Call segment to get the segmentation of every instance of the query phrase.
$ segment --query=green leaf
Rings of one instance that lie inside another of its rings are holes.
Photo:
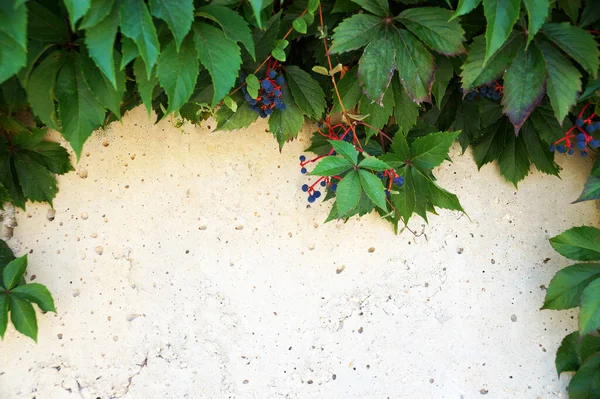
[[[473,154],[478,168],[481,168],[485,164],[493,161],[499,158],[503,151],[507,136],[514,135],[514,129],[507,118],[503,117],[498,123],[493,123],[486,127],[482,126],[483,128],[478,136],[474,138],[473,149]],[[482,115],[482,123],[486,120]]]
[[[485,39],[483,35],[475,37],[469,49],[468,56],[461,68],[462,87],[464,95],[474,88],[491,82],[502,75],[512,62],[524,42],[523,35],[514,34],[510,36],[501,48],[484,63],[485,59]]]
[[[350,171],[338,184],[336,194],[336,203],[338,210],[338,217],[342,218],[351,212],[358,205],[361,194],[361,187],[359,175],[357,171]]]
[[[246,20],[235,11],[223,6],[211,4],[197,9],[196,15],[205,17],[217,22],[224,32],[227,38],[235,42],[241,42],[253,59],[256,59],[255,46],[250,29]]]
[[[298,32],[302,34],[306,34],[307,32],[307,26],[306,21],[302,18],[295,18],[293,22],[293,28]]]
[[[10,290],[14,288],[19,282],[23,276],[27,268],[27,254],[9,262],[4,268],[3,273],[3,286],[6,290]]]
[[[8,316],[9,308],[9,299],[8,295],[0,294],[0,337],[3,339],[7,328],[8,320],[9,314]]]
[[[226,107],[220,107],[216,114],[217,126],[215,131],[227,131],[245,128],[251,125],[258,118],[258,114],[250,109],[247,103],[239,105],[238,103],[238,108],[236,112],[234,112],[230,109]]]
[[[572,371],[576,371],[580,366],[580,360],[578,355],[579,339],[579,332],[573,332],[565,337],[557,351],[556,356],[555,363],[558,375],[559,375],[563,372]]]
[[[374,101],[378,104],[382,106],[383,97],[391,81],[396,66],[394,42],[390,36],[381,34],[367,45],[359,61],[358,68],[358,77],[361,85],[365,93]]]
[[[446,56],[455,56],[466,51],[461,43],[465,40],[463,30],[459,22],[455,20],[448,21],[452,15],[451,11],[435,7],[421,7],[408,9],[399,14],[398,18],[406,27],[410,31],[425,43],[432,49]]]
[[[148,79],[146,72],[144,61],[140,56],[134,60],[133,70],[139,93],[143,103],[146,108],[148,113],[148,117],[150,117],[152,109],[152,95],[154,89],[158,83],[158,79],[154,71],[151,73],[151,77],[152,78]]]
[[[581,7],[581,0],[557,0],[556,2],[559,8],[563,10],[571,20],[576,25],[579,15],[579,11]]]
[[[85,15],[82,20],[79,26],[79,29],[87,29],[95,26],[105,19],[109,15],[113,9],[114,4],[116,0],[91,0],[91,5],[89,11]]]
[[[194,33],[194,39],[199,59],[203,66],[208,69],[212,79],[214,87],[213,108],[226,95],[233,86],[237,77],[241,62],[240,49],[236,43],[228,39],[222,31],[210,25],[203,23],[196,23],[193,25]]]
[[[137,58],[140,54],[138,49],[135,43],[130,39],[126,37],[121,37],[122,47],[122,57],[120,67],[121,71],[132,61]],[[146,64],[142,64],[143,67]],[[148,75],[145,77],[148,78]]]
[[[27,57],[27,7],[23,4],[15,6],[12,1],[2,1],[0,4],[0,21],[2,21],[0,28],[0,84],[4,82],[19,71],[19,69],[26,65]]]
[[[579,202],[589,200],[600,199],[600,157],[596,157],[589,177],[585,184],[584,188],[580,196],[575,202]]]
[[[47,129],[42,129],[32,128],[31,133],[23,132],[16,136],[12,141],[13,146],[20,152],[26,154],[32,159],[53,173],[60,174],[64,174],[73,170],[67,150],[58,143],[43,140],[47,132]]]
[[[435,61],[437,68],[435,75],[434,82],[432,88],[432,92],[434,97],[439,109],[446,91],[448,84],[454,75],[454,71],[451,63],[449,59],[443,56],[439,55],[435,57]]]
[[[308,11],[310,14],[314,14],[319,7],[320,3],[320,0],[309,0],[308,3]]]
[[[478,6],[481,2],[481,0],[459,0],[458,5],[454,14],[452,15],[451,20],[455,19],[459,16],[464,15],[469,13]]]
[[[119,8],[115,6],[109,16],[104,19],[103,21],[96,25],[87,29],[85,35],[85,42],[89,52],[90,56],[94,61],[98,67],[111,83],[114,89],[118,89],[117,78],[115,72],[114,51],[113,49],[119,25]],[[114,113],[119,115],[119,112]]]
[[[566,231],[561,234],[550,239],[550,243],[554,249],[563,256],[573,260],[584,261],[593,261],[600,260],[600,230],[594,227],[588,226],[582,226],[580,227],[574,227]]]
[[[58,191],[56,179],[52,173],[45,167],[37,162],[24,152],[20,152],[15,154],[13,159],[15,171],[22,189],[24,196],[31,201],[47,202],[52,205],[52,201]]]
[[[472,143],[473,139],[480,130],[481,126],[480,121],[479,107],[477,101],[464,101],[459,104],[456,113],[456,117],[452,128],[457,131],[462,131],[457,138],[461,146],[463,153],[470,144]]]
[[[125,72],[118,70],[115,78],[117,85],[117,89],[114,88],[111,81],[99,70],[91,59],[80,53],[77,56],[77,61],[81,66],[85,80],[87,84],[97,99],[102,105],[115,114],[117,118],[121,118],[121,112],[120,107],[125,90]],[[115,51],[111,49],[110,51]]]
[[[557,120],[561,124],[573,105],[575,103],[582,88],[580,73],[563,54],[550,44],[544,41],[540,41],[536,43],[542,51],[548,75],[547,85],[546,89]]]
[[[577,350],[578,355],[582,363],[586,361],[589,357],[600,351],[600,337],[592,335],[587,335],[582,337],[579,343]],[[573,333],[577,335],[577,332]]]
[[[438,132],[422,137],[416,138],[411,145],[411,156],[410,161],[419,168],[426,169],[432,169],[438,166],[444,161],[453,142],[460,132]]]
[[[600,353],[597,353],[590,357],[586,361],[572,378],[568,386],[569,396],[570,399],[591,399],[600,397]]]
[[[484,66],[492,55],[499,50],[508,38],[519,16],[520,8],[520,0],[483,0],[484,12],[487,21],[486,38],[486,50]]]
[[[523,137],[527,151],[532,162],[539,171],[548,174],[558,176],[559,171],[559,167],[554,161],[554,154],[548,150],[548,145],[542,142],[532,123],[528,122],[523,127],[523,131],[519,134]]]
[[[435,68],[433,57],[415,36],[406,30],[396,29],[392,31],[395,33],[396,63],[401,82],[406,91],[414,102],[418,104],[424,101],[431,102],[431,88],[433,83]]]
[[[62,68],[59,72],[55,89],[56,97],[59,103],[58,109],[61,122],[62,122],[62,134],[70,143],[78,158],[80,157],[83,145],[86,139],[90,136],[93,131],[103,123],[105,114],[105,109],[97,100],[85,81],[80,65],[76,63],[74,57],[69,57]]]
[[[27,27],[29,39],[46,43],[65,43],[69,40],[70,32],[68,22],[63,18],[58,16],[46,8],[41,3],[30,1],[27,3],[28,15]],[[28,51],[28,53],[31,49],[31,42]]]
[[[378,36],[384,25],[382,19],[373,15],[363,14],[357,14],[345,19],[334,29],[333,42],[329,50],[330,54],[342,53],[360,48],[368,44],[373,39]]]
[[[236,112],[238,108],[237,104],[230,96],[226,96],[223,100],[224,103],[231,111]]]
[[[387,170],[392,169],[390,165],[379,159],[373,156],[367,156],[359,163],[359,167],[363,169],[377,171],[383,171]]]
[[[522,134],[517,137],[517,136],[511,134],[506,135],[506,139],[502,153],[498,159],[501,174],[505,179],[513,184],[517,188],[518,183],[526,177],[530,169],[529,155]]]
[[[261,12],[262,10],[266,5],[263,0],[249,0],[249,2],[252,8],[257,24],[259,28],[262,28],[262,23]]]
[[[318,82],[313,79],[308,73],[296,66],[290,65],[285,67],[285,74],[287,83],[295,102],[303,113],[309,117],[315,119],[320,119],[324,111],[326,105],[324,92]]]
[[[37,342],[37,337],[38,329],[36,316],[34,308],[29,302],[12,295],[9,295],[11,320],[17,331],[31,338]]]
[[[2,277],[5,266],[13,260],[15,259],[15,258],[12,251],[5,241],[4,240],[0,240],[0,286],[3,286],[3,277]]]
[[[344,158],[349,161],[354,165],[358,164],[357,163],[358,157],[358,152],[355,147],[351,144],[347,142],[340,140],[328,140],[328,141],[334,149],[338,155],[340,155]]]
[[[21,285],[11,290],[11,295],[14,295],[21,299],[36,303],[43,312],[56,312],[54,301],[48,289],[44,285],[35,283]]]
[[[598,52],[597,43],[592,35],[583,29],[565,22],[566,23],[547,23],[542,27],[541,32],[553,42],[562,50],[570,56],[577,62],[595,78],[597,74],[599,63],[599,57],[600,53]]]
[[[159,55],[160,47],[157,34],[149,11],[143,0],[123,0],[120,10],[120,21],[121,31],[123,35],[133,40],[139,50],[139,52],[145,62],[147,75],[149,78]]]
[[[410,149],[407,142],[406,138],[401,135],[395,135],[392,142],[391,147],[392,151],[404,162],[410,160]]]
[[[543,101],[534,111],[530,116],[530,120],[533,124],[543,142],[550,144],[563,137],[564,137],[564,131],[559,124],[555,117],[553,117],[553,111],[548,101]]]
[[[397,123],[402,134],[406,135],[412,127],[416,124],[419,114],[420,106],[414,102],[412,100],[404,88],[401,84],[400,79],[398,74],[398,78],[392,78],[392,88],[394,96],[394,116]]]
[[[91,4],[91,0],[63,0],[68,12],[71,26],[72,30],[75,30],[75,26],[78,21],[87,13],[90,8]]]
[[[286,104],[286,109],[282,111],[277,109],[274,110],[272,115],[269,118],[269,129],[279,143],[280,151],[285,142],[297,137],[298,133],[301,129],[304,123],[304,117],[302,112],[293,101],[288,87],[284,86],[282,90],[282,95],[283,103]]]
[[[286,56],[285,51],[284,51],[280,48],[274,48],[271,53],[272,57],[281,62],[285,62],[286,60]]]
[[[179,109],[182,105],[188,101],[194,90],[199,72],[199,64],[197,55],[192,38],[190,36],[182,43],[178,53],[174,43],[172,41],[162,52],[158,61],[157,72],[157,76],[169,99],[169,106],[166,115]]]
[[[580,335],[582,336],[594,332],[600,328],[600,278],[597,278],[587,285],[581,294],[580,305],[579,321]]]
[[[541,52],[535,45],[526,50],[522,46],[514,61],[504,75],[503,111],[509,118],[515,127],[515,132],[518,134],[520,128],[536,106],[539,105],[545,93],[545,85],[547,74],[543,56]]]
[[[356,66],[346,72],[346,73],[342,79],[338,81],[337,86],[345,110],[354,108],[362,96],[361,88],[358,82],[357,72],[357,68]],[[342,112],[342,108],[334,89],[332,89],[334,101],[334,105],[332,109],[331,113],[335,113]]]
[[[360,101],[359,109],[360,113],[365,116],[361,119],[371,126],[365,128],[367,142],[373,135],[377,135],[379,134],[378,130],[382,129],[386,124],[392,114],[394,105],[394,98],[390,88],[385,93],[383,100],[383,107],[371,100],[365,95]],[[354,119],[358,119],[356,116]]]
[[[310,175],[317,176],[332,176],[339,175],[353,167],[353,164],[349,161],[347,159],[335,156],[327,156],[322,158],[315,167],[310,173]]]
[[[403,172],[409,171],[408,173],[400,173],[404,175],[404,184],[397,190],[398,194],[392,194],[391,196],[393,204],[399,214],[402,218],[405,224],[407,224],[415,209],[416,203],[416,194],[410,171],[411,166],[406,167],[400,171]]]
[[[381,16],[386,16],[390,14],[389,5],[387,0],[351,0],[355,3],[359,5],[364,9],[376,15]]]
[[[385,189],[383,185],[381,180],[375,175],[365,170],[361,169],[358,171],[361,185],[367,195],[371,201],[380,208],[384,210],[387,209]]]
[[[527,29],[528,37],[527,44],[531,43],[534,37],[544,23],[549,13],[549,0],[523,0],[528,16],[528,25]]]
[[[258,78],[253,74],[251,74],[246,77],[245,81],[247,86],[247,90],[250,96],[250,97],[255,99],[258,97],[258,93],[260,89],[260,84]]]
[[[579,25],[581,27],[585,27],[594,23],[600,20],[600,9],[594,0],[587,0],[584,7]]]
[[[459,211],[464,213],[465,212],[457,196],[440,187],[428,177],[424,175],[419,171],[419,172],[423,177],[427,184],[429,193],[428,192],[429,200],[433,206],[445,209],[454,210]]]
[[[56,82],[58,72],[66,60],[65,53],[61,51],[54,51],[45,58],[32,72],[27,85],[28,100],[35,115],[46,125],[54,129],[58,129],[58,125],[54,100],[54,89]]]
[[[600,264],[594,263],[580,263],[564,268],[557,272],[550,282],[542,309],[547,309],[562,310],[572,308],[579,306],[581,294],[590,283],[600,277]]]
[[[164,20],[169,27],[174,36],[177,51],[178,51],[185,37],[190,30],[194,17],[194,7],[193,0],[150,0],[149,3],[151,12],[154,17]]]

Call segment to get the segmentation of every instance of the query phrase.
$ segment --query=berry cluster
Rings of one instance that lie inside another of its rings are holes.
[[[552,145],[550,146],[549,151],[553,152],[555,151],[563,154],[566,153],[572,156],[575,152],[574,147],[581,151],[581,156],[585,158],[588,154],[588,146],[593,149],[600,147],[600,140],[594,138],[592,134],[599,130],[600,133],[600,121],[592,121],[597,114],[593,113],[587,118],[583,119],[584,114],[589,105],[588,103],[582,110],[579,115],[574,126],[572,127],[566,132],[564,137],[558,140]]]
[[[387,184],[385,192],[388,197],[391,193],[392,188],[392,184],[395,184],[400,187],[404,184],[404,177],[400,176],[393,170],[385,170],[387,171],[377,173],[377,177],[381,179],[385,186],[385,179],[387,178]]]
[[[498,81],[494,81],[494,84],[491,83],[472,90],[468,92],[465,96],[467,100],[474,100],[478,98],[483,99],[483,98],[492,99],[497,101],[502,98],[503,91],[503,87]],[[463,92],[462,88],[458,89],[462,94]]]
[[[257,98],[252,98],[248,92],[247,87],[243,85],[242,90],[245,100],[250,104],[250,109],[258,113],[261,118],[265,118],[273,113],[274,108],[282,111],[286,109],[285,105],[282,101],[282,87],[285,82],[283,75],[279,75],[271,66],[267,67],[266,77],[260,81],[260,87]]]

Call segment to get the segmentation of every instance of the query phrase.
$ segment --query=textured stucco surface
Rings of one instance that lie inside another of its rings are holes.
[[[545,287],[555,272],[570,263],[553,252],[546,239],[572,226],[597,222],[595,203],[569,204],[579,193],[591,162],[575,158],[562,160],[562,180],[536,173],[515,189],[500,178],[494,165],[477,171],[470,155],[452,149],[453,163],[446,163],[436,172],[442,185],[457,193],[470,217],[443,210],[426,225],[420,219],[410,222],[418,237],[406,231],[395,237],[390,226],[374,215],[348,222],[323,224],[329,206],[308,206],[300,187],[307,178],[299,173],[296,159],[307,145],[309,127],[280,153],[264,122],[238,132],[211,132],[214,122],[177,129],[168,120],[154,126],[140,107],[89,140],[76,171],[60,178],[55,220],[47,220],[48,205],[31,204],[17,214],[18,226],[9,244],[19,254],[30,253],[29,277],[47,285],[55,296],[58,314],[39,315],[40,332],[38,345],[10,328],[0,346],[0,398],[480,398],[566,398],[567,376],[556,377],[553,355],[563,336],[576,328],[575,312],[540,311]]]

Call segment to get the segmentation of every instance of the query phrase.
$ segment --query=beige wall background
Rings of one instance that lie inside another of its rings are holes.
[[[540,311],[546,286],[556,271],[570,263],[553,252],[547,239],[572,226],[599,222],[595,203],[570,204],[579,194],[591,165],[589,160],[561,157],[562,180],[535,172],[516,190],[500,177],[492,164],[478,172],[469,153],[461,155],[458,146],[452,149],[453,164],[447,162],[436,171],[441,185],[457,193],[470,217],[444,210],[427,225],[418,218],[410,222],[416,236],[407,231],[395,236],[391,227],[374,214],[347,222],[324,223],[330,205],[307,206],[297,159],[307,145],[311,126],[305,126],[298,140],[286,145],[280,154],[263,121],[236,132],[213,132],[215,121],[176,128],[169,120],[153,125],[141,106],[89,139],[76,171],[60,178],[54,220],[48,220],[48,204],[30,204],[16,215],[18,224],[9,243],[18,255],[29,253],[29,278],[47,285],[54,296],[59,314],[39,315],[39,341],[37,345],[10,328],[0,346],[0,398],[481,398],[566,398],[567,376],[557,377],[554,367],[554,354],[563,337],[576,328],[576,312]]]

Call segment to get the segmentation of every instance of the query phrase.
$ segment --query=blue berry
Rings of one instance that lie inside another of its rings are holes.
[[[375,175],[380,179],[383,179],[384,175],[383,173],[379,172]]]
[[[306,158],[304,155],[301,155],[299,158],[300,161],[303,162],[307,159]]]
[[[554,152],[556,149],[557,148],[553,145],[551,145],[548,150],[551,152]]]
[[[286,108],[285,104],[281,103],[280,104],[276,104],[275,108],[276,108],[281,111],[285,110]]]
[[[273,94],[278,97],[280,97],[282,93],[281,92],[281,91],[277,89],[275,90],[274,90]]]
[[[317,198],[311,195],[308,198],[308,202],[310,203],[314,203],[316,199]]]
[[[571,148],[570,148],[567,153],[569,154],[567,155],[572,155],[574,154],[574,150]]]
[[[577,148],[580,150],[584,150],[586,148],[586,144],[585,141],[578,141],[577,144]]]
[[[320,183],[321,186],[324,187],[325,187],[327,183],[326,182],[325,180],[322,180]]]
[[[267,97],[263,97],[261,100],[261,102],[265,105],[271,105],[272,101]]]
[[[487,92],[487,94],[485,96],[486,98],[491,99],[493,95],[493,93],[491,92]]]
[[[269,78],[271,79],[275,79],[277,75],[276,71],[272,70],[269,73]]]
[[[492,98],[497,101],[501,99],[501,95],[500,92],[495,92],[492,94]]]
[[[591,133],[595,132],[596,129],[595,129],[594,125],[590,125],[592,124],[586,126],[586,132],[591,134]]]
[[[335,183],[331,185],[330,188],[334,193],[337,189],[337,184]]]
[[[266,108],[268,109],[264,109],[266,110],[264,111],[267,116],[272,114],[273,113],[273,109],[271,108]]]
[[[584,120],[580,118],[579,117],[576,121],[576,125],[579,127],[582,127],[584,124]]]
[[[284,79],[282,75],[280,75],[276,77],[275,82],[278,86],[282,86],[284,83]]]
[[[390,191],[387,189],[385,189],[385,192],[386,196],[390,196]]]
[[[599,147],[600,147],[600,140],[595,140],[597,139],[590,141],[589,145],[590,145],[591,148],[595,149]]]
[[[257,100],[255,99],[250,99],[249,102],[250,105],[255,105],[257,104]]]
[[[301,188],[303,192],[307,192],[309,188],[310,187],[306,184],[303,184]]]
[[[582,151],[581,154],[582,157],[586,157],[588,156],[588,152],[586,151]]]
[[[261,83],[261,88],[265,90],[268,93],[272,92],[274,88],[274,87],[270,81],[266,80],[262,80]]]
[[[315,198],[319,198],[321,196],[321,192],[319,191],[315,191],[313,195]]]
[[[474,100],[475,98],[476,93],[474,92],[469,92],[466,97],[467,97],[468,100]]]
[[[563,146],[565,145],[560,145],[556,146],[557,153],[558,152],[562,154],[564,154],[566,151],[565,147]]]
[[[306,174],[307,173],[307,169],[303,167],[302,169],[301,167],[301,172],[302,174]]]
[[[259,111],[259,116],[264,119],[265,118],[267,117],[267,114],[262,110]]]
[[[596,130],[600,130],[600,121],[598,121],[594,123],[594,126]]]
[[[482,94],[486,94],[488,91],[488,87],[486,86],[484,86],[480,88],[480,93]]]
[[[585,141],[586,136],[584,135],[586,134],[580,133],[576,136],[577,141]]]
[[[395,177],[393,181],[396,185],[401,186],[402,186],[404,182],[404,178],[402,177]]]

